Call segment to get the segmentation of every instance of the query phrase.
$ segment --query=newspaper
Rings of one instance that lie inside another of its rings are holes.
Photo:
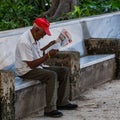
[[[70,43],[72,42],[72,38],[70,34],[66,29],[62,29],[62,31],[61,32],[56,40],[55,44],[50,47],[46,50],[46,53],[52,49],[56,49],[60,50],[61,48],[66,46]]]
[[[72,39],[70,34],[66,29],[62,29],[62,30],[56,41],[56,43],[59,43],[61,48],[62,47],[63,47],[67,45],[72,42]]]

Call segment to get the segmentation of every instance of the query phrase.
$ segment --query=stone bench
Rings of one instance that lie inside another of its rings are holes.
[[[103,52],[104,53],[98,55],[89,54],[89,49],[86,49],[90,47],[91,46],[87,46],[86,42],[82,36],[83,36],[82,29],[83,29],[81,24],[79,20],[70,20],[72,21],[57,22],[52,24],[50,29],[53,34],[51,37],[46,36],[40,41],[42,46],[43,46],[48,42],[54,39],[56,39],[59,34],[63,28],[67,29],[70,33],[72,37],[73,42],[67,46],[62,48],[56,55],[47,61],[46,60],[46,64],[51,65],[53,65],[66,66],[70,68],[70,99],[74,99],[80,96],[82,92],[90,88],[112,79],[115,77],[115,54],[112,53],[114,52],[108,54]],[[15,101],[15,113],[16,119],[18,119],[26,116],[41,109],[41,113],[45,112],[44,111],[45,101],[45,85],[40,83],[39,81],[27,80],[23,80],[18,77],[16,77],[14,83],[16,96]],[[1,62],[0,69],[5,69],[6,65],[10,67],[8,70],[12,69],[10,66],[14,63],[14,59],[15,55],[14,55],[17,42],[20,35],[30,27],[13,30],[2,32],[0,34],[0,51],[5,51],[2,53],[0,53],[1,58],[0,61]],[[6,79],[11,83],[13,80],[13,76],[11,72],[9,73],[10,72],[1,71],[1,74],[3,74],[3,76],[9,76],[5,74],[11,74],[11,78],[7,77],[4,81],[4,77],[0,78],[3,79],[3,83],[5,83]],[[13,88],[12,83],[11,85],[3,89],[9,89]],[[11,107],[13,104],[13,99],[10,99],[12,104]],[[14,94],[13,96],[10,97],[14,97]],[[30,94],[33,93],[32,95]]]

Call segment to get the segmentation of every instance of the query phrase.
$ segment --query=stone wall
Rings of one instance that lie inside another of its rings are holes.
[[[116,56],[116,77],[119,78],[120,78],[120,39],[114,38],[88,38],[90,39],[85,39],[85,44],[88,54],[92,55],[95,54],[115,54]]]
[[[0,120],[15,120],[15,116],[14,112],[15,114],[14,103],[15,103],[14,98],[14,94],[15,96],[14,91],[14,76],[12,72],[6,71],[0,71]]]

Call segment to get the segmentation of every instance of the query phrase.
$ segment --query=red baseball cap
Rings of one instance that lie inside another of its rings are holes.
[[[34,21],[35,24],[39,27],[43,29],[47,35],[51,36],[51,33],[49,29],[50,23],[44,18],[36,18]]]

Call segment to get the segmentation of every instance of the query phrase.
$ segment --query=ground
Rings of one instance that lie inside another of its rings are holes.
[[[78,104],[79,106],[77,110],[73,110],[69,111],[66,110],[62,111],[64,115],[63,117],[59,118],[54,118],[54,120],[60,120],[58,119],[65,120],[120,120],[120,80],[113,80],[111,81],[106,83],[102,85],[95,88],[93,88],[84,93],[80,98],[74,101],[73,102]],[[53,118],[47,117],[39,117],[39,115],[37,115],[35,116],[30,117],[23,119],[26,120],[53,120]]]

